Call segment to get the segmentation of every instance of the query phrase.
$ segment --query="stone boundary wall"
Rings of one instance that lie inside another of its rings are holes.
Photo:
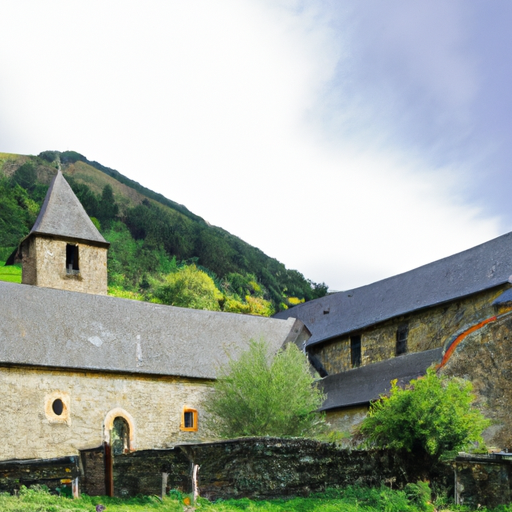
[[[80,451],[80,470],[81,474],[80,479],[80,492],[84,493],[91,496],[99,496],[106,495],[105,478],[105,459],[104,448],[102,446],[95,448]]]
[[[146,450],[117,455],[114,458],[113,468],[114,494],[119,497],[135,496],[139,494],[148,495],[159,495],[166,494],[172,489],[178,489],[185,493],[191,493],[191,463],[182,451],[178,449],[169,449],[167,450]]]
[[[210,500],[237,498],[270,499],[304,496],[327,489],[357,484],[367,486],[387,486],[400,489],[410,482],[429,480],[434,493],[454,497],[457,503],[476,508],[480,506],[493,507],[512,502],[512,455],[463,455],[431,472],[412,454],[383,450],[366,451],[341,449],[332,444],[303,439],[245,438],[231,441],[183,445],[164,450],[144,450],[114,456],[113,468],[114,490],[116,496],[159,495],[172,489],[178,489],[185,493],[193,492],[192,472],[195,464],[199,467],[196,489],[201,496]],[[46,485],[52,490],[67,488],[67,494],[79,491],[92,495],[105,495],[105,464],[103,448],[98,447],[75,456],[44,460],[13,460],[0,462],[0,491],[13,493],[22,486]]]
[[[512,454],[502,457],[490,454],[477,456],[465,455],[457,457],[453,463],[455,474],[455,503],[468,506],[475,509],[482,507],[494,508],[503,504],[508,504],[512,502]]]
[[[62,492],[69,495],[73,495],[73,490],[78,494],[78,479],[80,474],[79,461],[77,456],[72,456],[55,459],[35,460],[13,460],[0,462],[0,492],[8,492],[13,494],[19,490],[21,486],[29,487],[35,485],[44,485],[54,491],[58,488]]]
[[[395,488],[403,488],[406,483],[429,479],[434,491],[453,494],[453,469],[449,466],[442,466],[437,472],[429,473],[417,458],[405,453],[382,450],[369,451],[341,449],[332,444],[302,439],[256,438],[246,438],[230,441],[179,446],[193,464],[199,465],[198,480],[199,495],[210,500],[237,498],[270,499],[306,496],[312,492],[321,492],[328,488],[343,487],[350,485],[379,486],[383,484]]]

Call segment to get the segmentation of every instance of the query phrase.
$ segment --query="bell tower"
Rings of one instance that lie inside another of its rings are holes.
[[[29,234],[21,242],[18,251],[18,259],[21,255],[22,267],[22,283],[37,286],[103,295],[107,295],[107,252],[109,245],[91,221],[80,202],[59,170],[52,181],[37,219]]]

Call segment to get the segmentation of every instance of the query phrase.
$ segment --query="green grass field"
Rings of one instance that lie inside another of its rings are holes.
[[[0,493],[0,511],[5,512],[93,512],[97,511],[114,512],[192,512],[196,511],[213,512],[384,512],[468,512],[470,508],[449,506],[441,502],[430,504],[427,500],[430,493],[427,484],[417,484],[404,491],[390,490],[384,487],[372,489],[352,487],[342,490],[334,490],[308,498],[294,498],[289,500],[255,501],[247,499],[219,501],[214,503],[201,499],[194,505],[190,505],[190,498],[172,490],[170,496],[162,499],[156,496],[140,497],[125,500],[114,498],[84,496],[74,500],[68,498],[51,495],[45,490],[21,489],[18,496],[11,496],[5,493]],[[500,506],[495,512],[512,512],[511,506]],[[492,512],[487,509],[479,506],[479,512]],[[413,488],[420,489],[419,494]]]
[[[21,266],[17,265],[5,267],[4,264],[6,263],[0,260],[0,281],[5,281],[17,283],[21,283]]]

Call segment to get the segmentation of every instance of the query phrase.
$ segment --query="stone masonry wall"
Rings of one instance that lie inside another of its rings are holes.
[[[426,471],[424,465],[411,454],[383,450],[365,451],[339,449],[334,445],[305,439],[246,438],[237,440],[191,445],[183,445],[168,450],[144,450],[115,456],[113,471],[115,496],[158,495],[176,488],[186,493],[192,492],[192,464],[199,464],[198,483],[199,495],[210,500],[249,497],[255,499],[288,498],[356,484],[372,487],[386,486],[401,489],[408,483],[428,479],[435,495],[454,496],[457,504],[463,504],[475,509],[484,506],[493,508],[512,500],[512,459],[511,455],[460,455],[453,461],[440,466],[433,472]],[[80,452],[80,463],[77,457],[44,460],[10,461],[0,462],[0,490],[12,492],[24,485],[44,484],[53,489],[67,487],[70,492],[71,482],[79,481],[80,492],[92,495],[105,495],[105,469],[102,447]]]
[[[69,242],[79,247],[79,275],[68,274],[66,268],[66,246],[68,242],[48,237],[32,236],[24,244],[22,252],[22,283],[26,284],[86,293],[107,295],[107,249],[83,243]]]
[[[103,373],[3,367],[0,371],[0,421],[2,442],[0,446],[0,460],[41,458],[45,459],[79,454],[79,450],[101,446],[104,440],[103,426],[108,413],[115,410],[125,411],[133,423],[131,448],[140,449],[167,448],[181,442],[198,442],[204,438],[205,431],[201,423],[202,414],[201,401],[204,394],[209,388],[206,381],[150,376],[123,375]],[[199,419],[199,432],[184,432],[180,430],[181,414],[185,405],[198,409]],[[64,412],[59,416],[52,411],[53,400],[60,398],[64,406]]]
[[[402,488],[406,483],[429,479],[435,491],[453,493],[453,469],[444,465],[437,473],[428,473],[420,460],[408,454],[388,451],[352,451],[338,448],[334,445],[311,440],[267,438],[248,438],[231,441],[179,447],[186,453],[191,462],[199,465],[198,479],[199,495],[211,500],[248,497],[255,499],[271,499],[298,496],[306,496],[312,492],[320,492],[326,489],[357,484],[371,486],[389,485],[395,488]]]
[[[455,504],[465,505],[475,509],[483,507],[494,508],[503,504],[510,504],[512,497],[512,467],[511,460],[492,459],[492,455],[485,455],[478,457],[473,456],[465,457],[458,457],[453,463],[455,474]]]
[[[508,285],[500,287],[447,304],[396,318],[382,323],[360,332],[361,338],[361,365],[363,366],[395,357],[397,329],[403,325],[408,325],[407,349],[409,353],[419,352],[440,347],[455,333],[465,326],[469,326],[495,314],[492,302]],[[350,337],[347,336],[335,339],[316,348],[312,348],[312,353],[318,357],[329,374],[335,374],[351,369],[351,360]]]
[[[383,485],[399,489],[412,482],[428,479],[434,494],[456,499],[456,503],[476,508],[483,506],[493,508],[512,500],[512,456],[476,455],[463,455],[429,473],[422,462],[410,453],[382,450],[365,451],[341,449],[331,444],[301,439],[247,438],[221,442],[179,446],[172,450],[152,450],[117,456],[114,463],[115,495],[120,496],[143,494],[160,494],[162,490],[162,474],[167,472],[165,492],[176,488],[184,492],[192,492],[191,464],[199,464],[198,481],[199,495],[210,500],[249,497],[255,499],[288,498],[355,484],[373,487]]]
[[[367,415],[369,408],[368,404],[356,406],[325,411],[325,418],[329,426],[330,430],[349,434],[353,432],[356,427],[360,424]]]
[[[114,487],[114,495],[121,497],[134,496],[138,494],[149,495],[161,495],[164,485],[166,494],[172,489],[177,489],[185,493],[191,493],[191,463],[180,449],[170,450],[148,450],[118,455],[114,457],[113,471]]]
[[[488,446],[504,449],[512,449],[512,352],[512,313],[506,313],[504,316],[486,325],[467,336],[457,347],[446,364],[441,370],[441,374],[464,378],[472,382],[476,398],[475,404],[493,423],[484,433],[484,438]]]
[[[51,489],[67,487],[71,492],[72,481],[80,475],[78,457],[64,457],[64,458],[48,460],[37,460],[15,461],[0,462],[0,492],[8,492],[12,493],[19,489],[22,485],[29,487],[36,484],[41,485],[45,485]]]

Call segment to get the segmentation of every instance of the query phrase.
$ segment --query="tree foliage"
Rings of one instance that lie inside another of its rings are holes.
[[[33,165],[31,162],[27,162],[19,167],[12,176],[11,181],[14,185],[18,185],[23,188],[28,192],[32,191],[36,184],[37,178],[37,174]]]
[[[168,274],[165,278],[163,283],[154,290],[154,296],[162,302],[170,305],[189,308],[218,311],[220,310],[219,301],[223,296],[216,287],[212,278],[203,271],[199,269],[194,265],[180,267],[178,271]]]
[[[227,365],[221,369],[220,374],[204,406],[209,414],[208,426],[218,437],[229,438],[247,436],[311,436],[320,432],[325,425],[323,418],[316,410],[323,404],[324,396],[314,383],[306,357],[294,344],[289,344],[274,356],[270,353],[268,343],[263,340],[257,341],[252,340],[248,350],[242,353],[238,359],[231,359]]]
[[[472,384],[468,381],[456,378],[438,377],[434,369],[429,369],[424,377],[411,381],[409,386],[402,390],[393,380],[390,395],[372,404],[370,411],[361,426],[361,431],[369,443],[375,446],[402,449],[423,455],[437,461],[444,453],[467,449],[474,442],[483,442],[481,433],[490,423],[479,410],[472,407],[474,396],[472,392]]]
[[[37,214],[40,208],[40,204],[33,200],[24,188],[22,187],[13,180],[9,180],[0,176],[0,248],[11,249],[18,245],[22,238],[26,236],[37,218]]]

